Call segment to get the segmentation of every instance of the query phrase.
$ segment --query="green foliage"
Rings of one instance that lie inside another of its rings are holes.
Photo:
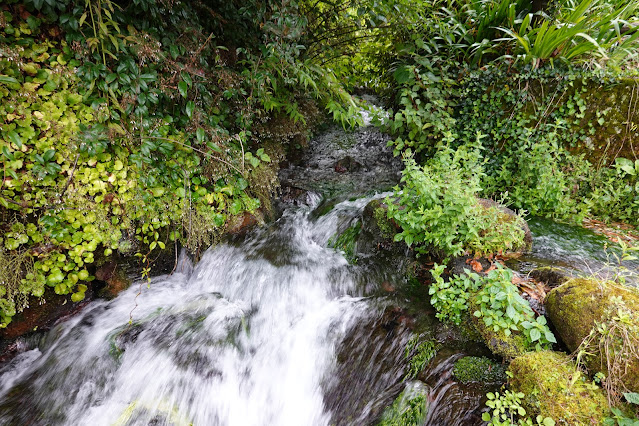
[[[453,368],[453,374],[456,380],[462,383],[475,382],[483,382],[487,383],[504,382],[506,379],[506,368],[502,365],[495,362],[485,357],[480,357],[466,356],[456,361]]]
[[[361,223],[358,221],[344,230],[344,231],[330,238],[328,242],[328,246],[342,251],[349,263],[353,264],[357,262],[357,257],[355,251],[356,242],[361,230]]]
[[[639,394],[635,392],[627,392],[623,394],[626,401],[631,404],[635,411],[634,415],[625,413],[619,408],[615,407],[611,408],[613,417],[605,418],[604,425],[609,426],[635,426],[639,425]]]
[[[536,20],[530,13],[520,21],[517,28],[500,28],[507,36],[505,40],[514,47],[514,57],[537,68],[545,61],[561,60],[568,61],[596,59],[607,60],[612,57],[618,60],[628,59],[632,50],[636,48],[638,34],[623,37],[621,30],[622,25],[635,15],[638,7],[636,2],[628,0],[613,2],[601,0],[584,0],[580,2],[570,1],[561,4],[553,16],[542,16]]]
[[[403,230],[394,237],[396,241],[405,241],[408,246],[415,245],[415,249],[421,254],[436,249],[447,255],[459,255],[466,252],[478,255],[494,253],[507,250],[521,245],[523,241],[523,232],[517,221],[503,220],[498,209],[484,209],[478,202],[475,195],[480,191],[480,180],[483,170],[479,161],[479,148],[472,149],[464,148],[454,151],[444,146],[436,156],[422,167],[417,166],[414,160],[406,154],[404,161],[405,165],[402,179],[403,185],[402,189],[396,188],[393,198],[385,201],[388,206],[388,217],[393,219]]]
[[[468,301],[472,294],[479,290],[480,281],[479,276],[466,270],[466,274],[461,276],[454,275],[447,283],[441,276],[446,266],[434,264],[431,273],[435,281],[429,286],[429,294],[431,297],[431,305],[437,310],[436,317],[441,321],[448,321],[457,325],[461,324],[464,315],[468,310]]]
[[[487,327],[498,333],[504,333],[507,337],[512,333],[523,333],[529,346],[539,350],[546,348],[557,341],[548,327],[544,316],[540,316],[536,318],[528,302],[520,296],[518,289],[512,282],[513,275],[511,271],[498,265],[497,269],[491,270],[481,281],[480,288],[476,295],[476,300],[478,308],[473,314],[482,320]]]
[[[507,337],[514,333],[523,334],[527,346],[532,349],[540,350],[556,343],[556,339],[548,327],[544,316],[535,317],[529,304],[519,293],[517,286],[512,283],[513,276],[512,271],[497,264],[495,269],[490,270],[487,274],[482,276],[467,270],[465,275],[451,277],[447,283],[441,276],[445,266],[435,264],[431,272],[435,282],[430,285],[431,305],[437,310],[436,317],[442,321],[449,321],[459,326],[469,308],[471,297],[477,308],[472,314],[482,320],[486,327],[496,333],[504,333]]]
[[[490,410],[482,414],[482,420],[486,421],[491,426],[505,426],[530,425],[553,426],[557,423],[550,417],[537,416],[534,422],[530,418],[526,417],[526,411],[521,405],[522,400],[526,395],[520,392],[512,392],[506,389],[501,395],[499,392],[493,393],[487,393],[487,400],[486,404]]]
[[[400,88],[398,95],[399,109],[384,126],[391,134],[400,135],[395,141],[389,142],[389,146],[394,145],[394,155],[398,155],[405,150],[411,150],[417,154],[430,149],[440,140],[448,141],[455,139],[451,131],[455,126],[456,121],[453,115],[451,96],[455,83],[444,70],[436,70],[427,58],[422,58],[419,62],[420,66],[402,66],[395,69],[394,77]]]
[[[439,344],[432,340],[422,340],[421,336],[415,335],[408,342],[405,348],[405,358],[409,360],[408,370],[405,375],[405,379],[414,379],[418,374],[424,370],[430,361],[437,353],[440,348]]]
[[[96,262],[117,252],[140,257],[143,277],[149,277],[151,263],[157,252],[176,240],[197,256],[209,245],[217,241],[234,217],[266,206],[278,180],[273,176],[281,151],[263,142],[281,136],[273,129],[278,119],[304,136],[307,105],[315,100],[345,126],[358,123],[355,103],[331,71],[302,59],[303,46],[298,43],[306,24],[294,1],[271,5],[253,2],[240,6],[230,1],[214,10],[201,3],[176,2],[169,7],[163,2],[136,0],[125,5],[111,1],[29,0],[23,5],[13,0],[0,13],[0,126],[3,179],[0,184],[0,212],[2,216],[0,246],[9,265],[24,265],[13,270],[15,277],[2,283],[0,301],[1,327],[6,326],[13,315],[27,305],[29,296],[43,297],[46,287],[59,294],[72,294],[72,301],[82,300],[93,275]],[[219,44],[225,40],[231,43],[233,51]],[[9,229],[17,221],[24,229]]]
[[[428,395],[424,387],[417,382],[409,385],[396,399],[391,406],[386,409],[378,426],[418,426],[423,424],[428,411]]]
[[[610,220],[625,220],[635,224],[638,211],[634,176],[628,173],[617,164],[614,168],[606,167],[604,158],[594,149],[584,147],[604,138],[606,129],[601,126],[611,119],[611,128],[618,122],[608,114],[609,106],[592,111],[590,103],[597,101],[597,90],[603,91],[617,80],[608,72],[587,72],[574,69],[524,71],[514,74],[494,69],[471,73],[464,87],[458,113],[466,118],[457,144],[463,144],[479,131],[487,136],[481,141],[491,154],[487,160],[486,175],[482,182],[484,194],[498,199],[504,197],[516,207],[527,210],[533,215],[551,217],[562,221],[580,222],[588,213]],[[575,152],[583,152],[589,155],[588,160]]]

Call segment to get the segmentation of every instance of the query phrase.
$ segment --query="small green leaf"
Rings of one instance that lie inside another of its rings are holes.
[[[639,393],[633,392],[628,392],[623,394],[626,400],[630,403],[634,404],[639,405]]]
[[[18,80],[13,77],[11,77],[4,75],[0,75],[0,83],[8,84],[12,84],[19,83]]]
[[[73,302],[77,302],[82,301],[85,297],[85,293],[83,292],[76,292],[71,295],[71,299]]]
[[[188,117],[191,118],[193,114],[194,108],[195,110],[195,105],[193,101],[189,101],[186,106],[186,112]]]
[[[198,128],[196,132],[196,134],[198,142],[203,143],[205,140],[206,136],[206,132],[202,128]]]
[[[13,130],[12,130],[7,133],[7,136],[10,142],[14,143],[19,149],[22,148],[22,141],[18,133]]]
[[[174,45],[171,45],[169,48],[170,53],[173,59],[175,60],[179,55],[179,50],[178,46]]]
[[[178,90],[182,97],[187,97],[188,87],[187,83],[184,81],[180,81],[178,84]]]
[[[530,332],[530,338],[533,343],[541,338],[541,334],[539,330],[537,329],[531,329]]]
[[[43,156],[43,159],[48,162],[49,161],[53,158],[55,154],[55,150],[54,149],[50,149],[46,151]]]

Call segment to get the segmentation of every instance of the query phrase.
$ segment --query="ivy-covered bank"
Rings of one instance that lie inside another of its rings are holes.
[[[5,328],[19,311],[47,299],[47,294],[69,295],[72,302],[82,301],[99,265],[122,256],[138,256],[142,277],[149,277],[153,261],[165,247],[178,243],[197,256],[231,227],[243,222],[247,214],[260,218],[269,212],[271,197],[277,186],[277,166],[289,146],[304,145],[309,129],[321,119],[323,107],[346,125],[355,121],[353,100],[337,83],[333,74],[302,58],[298,41],[305,24],[295,3],[268,5],[257,2],[173,2],[138,0],[132,2],[53,0],[11,0],[0,6],[0,152],[3,173],[0,190],[0,327]]]

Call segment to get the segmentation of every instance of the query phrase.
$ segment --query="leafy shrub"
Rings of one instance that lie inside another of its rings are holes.
[[[462,276],[455,275],[445,282],[441,276],[445,266],[435,264],[431,272],[435,281],[430,287],[431,305],[437,310],[436,317],[442,321],[449,321],[458,325],[462,322],[463,315],[469,308],[469,302],[472,297],[479,308],[472,314],[481,319],[486,326],[496,333],[502,332],[509,337],[513,332],[523,334],[529,347],[539,350],[555,343],[556,339],[548,327],[545,317],[541,316],[536,318],[529,304],[519,293],[517,286],[512,283],[513,276],[512,271],[497,264],[495,268],[483,276],[468,271]]]
[[[388,215],[402,228],[402,232],[395,235],[395,241],[405,241],[408,246],[415,245],[417,253],[425,253],[434,249],[442,252],[446,255],[459,255],[468,251],[479,255],[499,252],[521,245],[523,241],[523,231],[516,221],[500,221],[500,212],[496,209],[485,209],[479,205],[475,195],[480,191],[480,179],[483,173],[479,160],[481,157],[478,149],[459,148],[456,152],[446,147],[441,149],[435,157],[422,167],[417,166],[413,158],[405,155],[405,166],[402,179],[404,185],[401,190],[397,187],[392,199],[387,197]]]
[[[441,321],[449,321],[457,325],[461,324],[464,313],[468,311],[468,300],[479,288],[480,280],[477,274],[466,271],[465,275],[459,276],[455,275],[447,282],[441,277],[446,265],[439,265],[435,264],[432,268],[431,273],[435,281],[429,286],[429,294],[431,297],[431,305],[437,310],[436,317]]]
[[[522,400],[526,395],[520,391],[516,393],[506,389],[502,394],[498,392],[494,393],[490,392],[486,394],[488,399],[486,403],[490,410],[482,414],[482,420],[487,421],[489,426],[534,426],[555,426],[555,421],[549,417],[538,416],[534,421],[526,416],[526,411],[521,405]]]
[[[476,299],[479,309],[472,314],[482,320],[484,324],[495,332],[502,332],[508,337],[512,332],[523,333],[528,344],[538,350],[548,347],[551,343],[556,343],[556,339],[548,327],[545,317],[541,316],[536,318],[528,302],[520,296],[517,286],[512,283],[512,271],[499,265],[481,279],[480,288],[476,295]]]

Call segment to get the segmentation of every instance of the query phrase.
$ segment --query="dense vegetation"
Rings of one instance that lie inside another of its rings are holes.
[[[142,275],[148,278],[154,258],[171,243],[185,247],[196,257],[246,215],[267,215],[277,184],[277,166],[290,149],[302,147],[313,127],[327,116],[346,127],[359,124],[358,105],[349,93],[360,87],[376,91],[389,107],[376,118],[376,124],[394,136],[392,147],[406,162],[401,187],[386,200],[389,218],[401,228],[394,239],[442,260],[463,254],[489,256],[522,247],[524,234],[519,217],[507,219],[498,209],[482,207],[478,197],[495,199],[530,215],[577,223],[588,217],[639,225],[639,160],[634,145],[639,134],[637,68],[639,3],[631,0],[556,0],[552,1],[462,0],[412,1],[407,0],[283,1],[79,0],[8,0],[0,8],[0,146],[3,169],[0,196],[0,327],[6,327],[17,313],[50,291],[82,301],[98,265],[107,259],[134,255],[140,258]],[[509,271],[501,268],[442,279],[443,266],[435,266],[430,294],[439,319],[459,324],[468,313],[497,334],[520,336],[527,351],[551,347],[556,337],[519,294]],[[509,404],[517,413],[520,394],[508,392],[491,397],[491,405]],[[352,252],[347,235],[330,243]],[[522,415],[519,424],[534,424]]]
[[[275,169],[288,144],[304,144],[310,124],[320,118],[318,107],[325,108],[346,126],[355,122],[354,103],[332,73],[303,58],[299,42],[305,23],[295,3],[285,2],[273,6],[247,2],[99,1],[6,1],[0,10],[0,81],[3,178],[0,190],[1,225],[0,258],[2,285],[0,289],[0,326],[5,327],[14,315],[28,305],[30,296],[42,297],[49,286],[58,294],[73,293],[73,301],[82,300],[98,261],[115,254],[140,256],[145,277],[156,252],[177,240],[196,255],[212,243],[244,212],[268,211],[277,182]]]

